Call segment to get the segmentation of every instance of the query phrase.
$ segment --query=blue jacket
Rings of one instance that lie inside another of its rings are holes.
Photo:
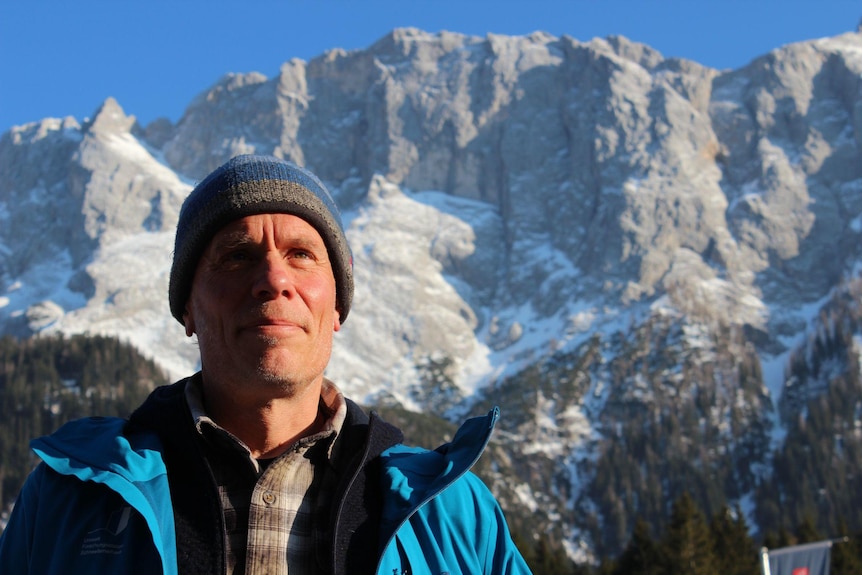
[[[43,460],[24,486],[0,542],[0,573],[221,573],[219,523],[202,536],[183,516],[202,514],[185,508],[188,492],[168,477],[166,461],[172,461],[170,450],[152,429],[135,424],[135,415],[131,421],[113,418],[91,418],[68,423],[50,436],[33,441],[32,448]],[[369,572],[376,562],[378,574],[530,573],[512,542],[501,510],[485,485],[469,471],[486,445],[499,413],[495,410],[484,417],[467,420],[451,442],[431,452],[395,443],[378,455],[370,447],[381,434],[391,443],[391,435],[374,415],[366,425],[365,455],[350,465],[380,470],[379,474],[353,469],[344,475],[348,487],[340,491],[333,515],[333,545],[330,562],[335,573]],[[364,480],[378,480],[381,488],[370,490],[362,488]],[[377,556],[369,553],[368,542],[374,540],[380,550]],[[207,492],[207,481],[197,478],[198,491]],[[358,499],[354,492],[381,494]],[[369,527],[375,531],[371,539],[363,539]],[[159,420],[172,419],[164,409]],[[192,452],[185,459],[197,459]]]
[[[459,574],[513,574],[530,572],[511,540],[505,519],[498,504],[483,482],[469,471],[484,450],[500,412],[495,409],[486,416],[470,419],[461,426],[452,442],[432,451],[398,445],[382,453],[384,487],[387,494],[383,508],[383,532],[393,533],[384,548],[377,574],[382,575],[401,574],[420,575]]]
[[[0,573],[18,574],[29,573],[177,573],[173,515],[165,467],[160,456],[158,440],[151,434],[123,435],[127,421],[115,418],[90,418],[69,423],[50,436],[34,440],[30,445],[43,461],[28,479],[19,495],[8,524],[0,539]]]

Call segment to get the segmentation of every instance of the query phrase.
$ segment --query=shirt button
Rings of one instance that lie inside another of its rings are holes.
[[[276,496],[274,493],[270,492],[265,492],[262,497],[263,500],[265,504],[270,505],[274,504],[276,500]]]

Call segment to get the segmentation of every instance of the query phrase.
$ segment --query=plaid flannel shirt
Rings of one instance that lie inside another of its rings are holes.
[[[332,447],[345,419],[347,408],[343,395],[331,381],[324,380],[319,408],[326,415],[323,430],[298,441],[280,456],[265,462],[257,461],[243,442],[222,428],[205,414],[200,386],[191,384],[186,387],[186,396],[198,431],[203,439],[204,449],[218,485],[225,525],[226,568],[228,573],[252,575],[261,574],[286,575],[290,573],[317,574],[329,572],[325,552],[329,547],[328,520],[333,477],[328,471]]]

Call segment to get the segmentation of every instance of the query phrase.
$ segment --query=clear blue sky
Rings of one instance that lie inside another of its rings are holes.
[[[271,77],[277,74],[281,63],[295,57],[308,60],[330,48],[363,49],[396,27],[414,26],[430,32],[445,30],[482,36],[489,32],[520,36],[540,29],[557,36],[566,34],[582,41],[618,34],[649,45],[666,55],[688,58],[716,68],[738,68],[779,45],[854,31],[862,18],[862,3],[858,0],[307,0],[234,0],[3,0],[0,9],[0,134],[15,125],[46,118],[71,115],[80,120],[92,114],[106,97],[115,97],[124,110],[145,124],[162,115],[178,121],[186,105],[225,73],[257,71]]]

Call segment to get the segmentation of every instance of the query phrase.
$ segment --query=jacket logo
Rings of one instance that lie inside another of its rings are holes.
[[[83,541],[81,549],[81,555],[117,555],[122,552],[123,544],[122,534],[128,526],[132,511],[130,506],[124,506],[111,513],[106,526],[88,532]]]

